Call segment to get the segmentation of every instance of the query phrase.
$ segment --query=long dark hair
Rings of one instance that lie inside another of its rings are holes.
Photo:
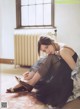
[[[40,36],[38,43],[38,53],[40,56],[40,49],[41,45],[52,45],[54,42],[55,41],[51,38],[47,36]]]

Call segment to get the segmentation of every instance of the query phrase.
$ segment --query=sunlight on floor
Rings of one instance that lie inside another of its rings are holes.
[[[23,73],[27,71],[27,68],[21,67],[15,68],[14,65],[10,64],[12,65],[6,64],[1,64],[0,66],[1,72],[0,70],[1,74],[1,81],[0,79],[1,83],[0,86],[1,84],[1,93],[5,93],[7,88],[9,88],[15,86],[16,83],[17,85],[17,82],[15,78],[15,76],[21,77]]]

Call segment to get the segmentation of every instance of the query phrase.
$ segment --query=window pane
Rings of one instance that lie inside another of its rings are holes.
[[[36,25],[43,25],[43,5],[36,5]]]
[[[51,4],[48,4],[44,5],[44,25],[50,25],[51,23]]]
[[[44,0],[44,3],[51,3],[51,0]]]
[[[35,25],[35,5],[31,5],[33,6],[29,6],[29,25]]]
[[[41,25],[42,26],[47,25],[51,25],[51,9],[52,5],[50,4],[53,2],[50,2],[54,0],[21,0],[21,6],[19,3],[19,5],[21,8],[21,16],[17,16],[17,17],[21,17],[21,25],[24,26],[34,26],[32,25],[37,26]],[[20,23],[20,19],[18,23],[19,25]],[[53,12],[52,14],[54,14]]]
[[[35,0],[29,0],[29,4],[35,4]]]
[[[21,0],[21,5],[28,5],[28,1],[30,0]]]
[[[28,17],[28,13],[29,15],[28,10],[28,6],[23,6],[21,9],[21,16],[22,14],[21,18],[23,27],[24,25],[28,25],[29,20]]]
[[[43,3],[43,0],[36,0],[36,4],[38,4]]]

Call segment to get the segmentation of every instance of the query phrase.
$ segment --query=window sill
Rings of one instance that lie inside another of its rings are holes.
[[[33,27],[29,26],[31,27],[27,27],[23,26],[24,27],[18,27],[14,29],[56,29],[55,25],[54,28],[53,26],[49,26],[39,27],[40,26]]]

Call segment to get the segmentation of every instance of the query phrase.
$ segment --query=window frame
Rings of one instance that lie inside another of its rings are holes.
[[[16,28],[39,28],[37,27],[42,28],[54,28],[55,27],[54,20],[55,16],[54,11],[55,9],[54,0],[51,0],[51,25],[37,25],[23,26],[21,24],[21,0],[16,0]]]

